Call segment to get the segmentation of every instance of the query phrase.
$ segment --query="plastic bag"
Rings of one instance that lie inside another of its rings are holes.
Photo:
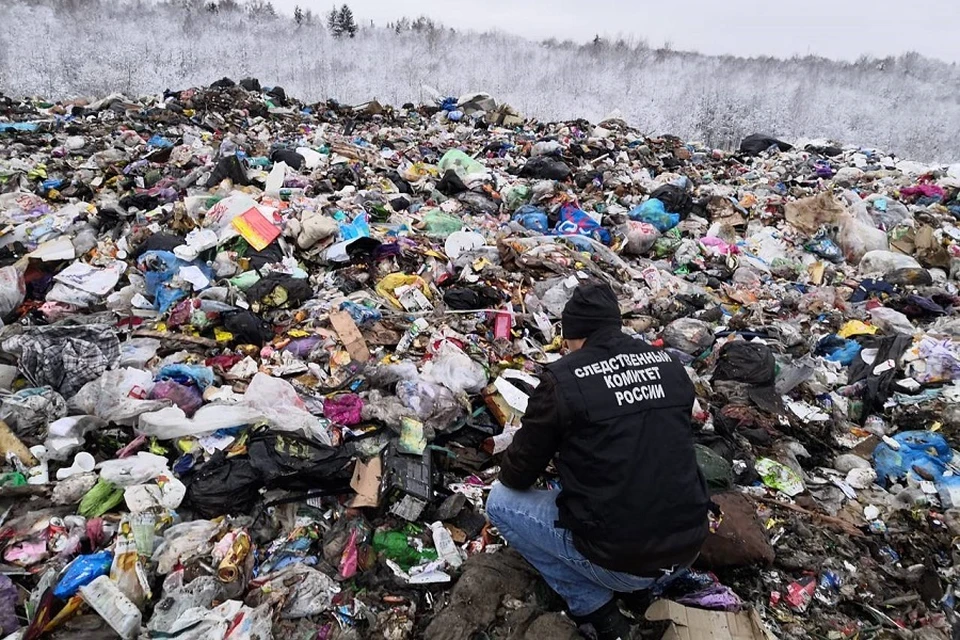
[[[821,230],[804,244],[804,249],[813,253],[817,256],[832,262],[838,263],[843,261],[843,252],[839,246],[829,237],[825,230]]]
[[[221,522],[214,522],[206,520],[195,520],[173,525],[164,532],[163,540],[156,549],[152,557],[153,562],[158,563],[157,572],[161,575],[169,574],[178,563],[187,562],[191,559],[208,555],[213,548],[214,540],[225,525]]]
[[[196,411],[193,418],[187,418],[186,414],[178,407],[168,407],[139,415],[137,425],[137,431],[144,435],[166,439],[171,439],[189,436],[199,436],[212,433],[220,429],[236,427],[252,424],[264,418],[263,412],[258,408],[244,404],[223,404],[216,403],[205,405]]]
[[[180,408],[187,417],[192,417],[195,413],[203,404],[203,398],[199,389],[194,386],[188,386],[182,385],[172,380],[162,380],[154,385],[153,389],[150,392],[149,399],[154,400],[168,400]]]
[[[451,149],[443,155],[438,164],[439,172],[443,174],[452,169],[462,181],[466,182],[476,179],[482,178],[487,172],[485,166],[462,151],[458,149]]]
[[[407,286],[416,286],[428,300],[431,296],[431,292],[426,282],[419,276],[400,273],[394,273],[386,276],[377,283],[375,289],[378,295],[379,295],[388,301],[399,310],[404,308],[395,294],[395,290],[400,287]]]
[[[698,355],[708,348],[713,344],[715,336],[711,326],[705,322],[691,318],[679,318],[668,325],[662,334],[665,343],[679,350],[692,355]]]
[[[549,228],[549,222],[546,213],[534,206],[530,205],[524,205],[517,210],[514,215],[513,220],[521,224],[524,228],[541,233],[547,233]]]
[[[365,213],[360,213],[354,218],[352,222],[340,222],[339,225],[342,240],[350,240],[362,237],[370,237],[371,233],[368,223],[368,215]]]
[[[123,500],[123,490],[104,480],[100,479],[83,497],[80,502],[77,513],[87,518],[97,517],[101,516],[120,504]]]
[[[439,209],[431,209],[424,214],[423,222],[427,237],[444,238],[455,232],[460,231],[463,227],[462,221],[458,218]]]
[[[7,316],[23,302],[25,295],[25,285],[22,273],[14,266],[0,267],[0,321]]]
[[[906,315],[888,307],[878,307],[869,310],[871,321],[874,324],[886,333],[898,333],[906,335],[913,335],[917,330],[909,320]]]
[[[635,255],[641,255],[645,254],[651,250],[656,242],[661,236],[660,232],[654,225],[644,222],[631,220],[627,222],[625,227],[626,243],[624,247],[624,253]]]
[[[335,424],[346,426],[350,426],[358,424],[362,419],[362,412],[363,402],[361,398],[355,394],[349,393],[326,398],[323,405],[325,417]]]
[[[24,389],[4,398],[0,407],[0,420],[5,421],[19,436],[32,435],[43,437],[48,424],[66,416],[68,411],[67,403],[61,395],[49,387],[38,387]]]
[[[631,220],[648,223],[654,226],[659,232],[664,233],[677,226],[680,221],[680,214],[667,212],[664,203],[658,199],[654,198],[650,198],[638,206],[631,210],[628,214]]]
[[[170,475],[167,458],[144,451],[139,451],[136,456],[105,461],[100,464],[100,479],[119,487],[127,487],[144,483],[154,479],[163,474]]]
[[[183,364],[170,364],[164,366],[158,371],[156,376],[158,380],[166,379],[170,379],[182,384],[192,384],[198,387],[201,391],[212,385],[214,381],[212,368],[206,366]]]
[[[148,395],[154,384],[152,375],[146,371],[130,368],[124,368],[105,372],[99,379],[90,382],[83,386],[74,397],[70,399],[69,407],[76,412],[94,415],[107,421],[129,426],[134,425],[141,414],[160,410],[169,405],[169,401],[140,399]]]
[[[151,338],[131,338],[121,344],[121,348],[120,359],[118,363],[118,367],[130,367],[136,369],[141,369],[145,367],[148,362],[154,358],[161,345],[161,341]]]
[[[114,558],[110,551],[102,551],[102,552],[80,556],[67,566],[53,592],[55,597],[65,600],[76,594],[82,586],[87,585],[100,576],[105,575],[109,572]]]
[[[308,412],[303,401],[289,382],[258,372],[253,378],[244,395],[244,404],[260,411],[273,428],[282,431],[298,431],[317,439],[325,444],[330,445],[330,437],[318,418]]]
[[[952,449],[944,437],[939,433],[928,431],[909,431],[896,434],[892,438],[900,447],[896,450],[885,442],[881,442],[874,450],[872,455],[879,482],[885,486],[909,475],[916,481],[927,480],[939,481],[953,457]]]
[[[885,229],[889,230],[897,226],[907,220],[912,218],[908,208],[900,202],[887,197],[881,194],[872,194],[865,199],[869,214],[876,225],[882,225]]]
[[[802,480],[795,471],[776,461],[766,458],[759,458],[755,464],[756,470],[765,485],[778,490],[791,497],[804,493],[805,488]]]
[[[554,231],[559,235],[583,235],[608,245],[612,242],[610,233],[585,212],[572,204],[567,203],[560,209],[560,219]]]
[[[479,393],[488,384],[488,376],[483,366],[473,360],[457,347],[448,342],[444,342],[439,351],[433,358],[424,365],[422,375],[424,380],[445,386],[453,392],[458,394],[465,393]]]
[[[865,253],[859,264],[859,272],[864,275],[869,274],[885,274],[898,269],[909,268],[921,268],[921,265],[912,257],[899,253],[883,250],[876,250]]]
[[[296,619],[314,615],[330,609],[333,597],[340,591],[340,587],[330,578],[321,572],[303,564],[296,563],[257,579],[260,593],[282,597],[284,604],[281,614],[282,619]]]

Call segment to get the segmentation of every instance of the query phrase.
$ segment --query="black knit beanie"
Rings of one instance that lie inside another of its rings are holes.
[[[564,339],[577,339],[586,338],[599,329],[614,327],[618,328],[622,327],[621,315],[616,295],[607,283],[585,283],[578,286],[564,308],[562,315],[562,331]]]

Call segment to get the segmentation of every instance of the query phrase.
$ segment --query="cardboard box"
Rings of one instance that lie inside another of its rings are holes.
[[[660,621],[669,620],[671,624],[663,635],[661,640],[775,640],[774,636],[768,631],[754,610],[743,611],[738,613],[710,611],[688,607],[669,600],[657,600],[647,610],[645,616],[649,621]]]

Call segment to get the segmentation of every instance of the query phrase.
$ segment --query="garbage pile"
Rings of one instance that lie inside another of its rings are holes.
[[[602,123],[529,121],[482,93],[423,106],[304,104],[254,79],[133,99],[120,95],[58,103],[0,97],[0,445],[1,453],[0,623],[4,635],[115,634],[125,638],[363,638],[576,637],[575,631],[485,520],[483,502],[545,364],[561,357],[560,312],[578,282],[599,278],[615,287],[628,331],[683,361],[698,390],[694,419],[699,459],[723,516],[684,588],[648,622],[650,633],[686,606],[752,617],[758,637],[949,638],[956,618],[960,524],[960,296],[960,165],[932,168],[874,150],[813,144],[800,149],[766,136],[751,136],[737,153],[720,152],[670,137],[646,138],[614,115]]]

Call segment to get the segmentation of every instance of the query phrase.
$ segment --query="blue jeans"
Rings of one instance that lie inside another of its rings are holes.
[[[539,571],[549,585],[566,601],[570,613],[575,616],[584,616],[594,612],[610,601],[616,593],[626,593],[664,586],[684,571],[675,571],[660,578],[648,578],[606,569],[595,564],[586,558],[574,547],[572,532],[554,526],[558,516],[556,500],[560,490],[536,490],[516,491],[496,482],[491,489],[486,507],[488,517],[508,543]]]

